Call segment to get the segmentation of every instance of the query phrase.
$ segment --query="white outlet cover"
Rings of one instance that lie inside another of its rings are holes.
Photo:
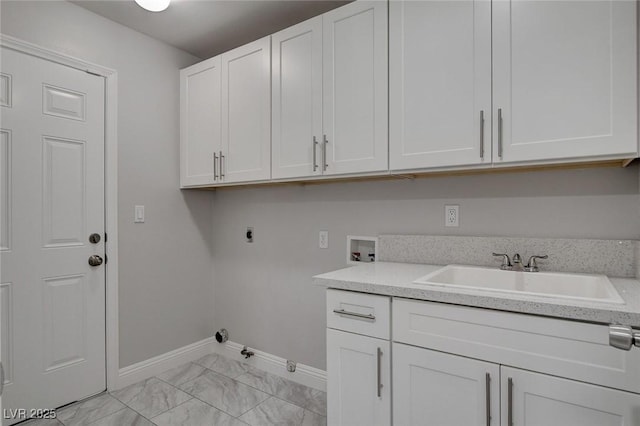
[[[328,249],[329,243],[328,239],[329,235],[327,230],[321,230],[319,233],[319,248],[324,249]]]
[[[459,205],[445,205],[445,227],[459,227]]]
[[[136,205],[134,208],[134,223],[144,223],[145,219],[145,210],[144,205]]]

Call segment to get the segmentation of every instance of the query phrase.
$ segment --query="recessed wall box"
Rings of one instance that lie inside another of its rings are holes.
[[[347,264],[351,265],[375,262],[376,258],[378,239],[377,237],[359,236],[349,236],[347,238]]]

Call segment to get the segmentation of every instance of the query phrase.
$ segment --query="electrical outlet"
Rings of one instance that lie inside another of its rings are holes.
[[[329,241],[328,240],[329,236],[328,231],[322,229],[319,233],[319,248],[324,249],[328,249],[329,245]]]
[[[459,227],[459,205],[445,205],[445,227]]]

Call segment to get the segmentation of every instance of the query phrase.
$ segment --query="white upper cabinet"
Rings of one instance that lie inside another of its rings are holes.
[[[494,142],[493,161],[497,163],[563,159],[597,156],[636,156],[638,150],[637,129],[637,66],[636,2],[621,0],[597,1],[493,1],[493,102]]]
[[[482,164],[491,162],[491,2],[485,0],[463,1],[390,1],[389,22],[390,56],[389,60],[390,78],[390,170]]]
[[[180,126],[181,186],[204,185],[217,183],[217,169],[214,175],[214,163],[217,163],[217,154],[221,148],[221,112],[220,108],[221,76],[220,57],[215,57],[180,71],[181,98],[180,103]]]
[[[311,176],[321,174],[320,161],[320,143],[322,139],[322,17],[319,16],[272,35],[272,175],[273,179]]]
[[[222,147],[221,172],[223,183],[266,180],[271,178],[271,85],[270,36],[269,36],[222,54],[222,63]]]
[[[332,175],[336,174],[384,171],[388,170],[388,102],[387,1],[357,1],[323,14],[323,136],[323,173]]]

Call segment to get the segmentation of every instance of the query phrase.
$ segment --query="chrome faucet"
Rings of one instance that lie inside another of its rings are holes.
[[[549,255],[538,256],[540,255],[534,255],[529,258],[528,264],[524,267],[524,271],[529,272],[538,272],[539,270],[538,265],[537,267],[536,259],[547,259]]]
[[[538,265],[537,267],[536,259],[546,259],[548,258],[547,254],[542,256],[536,255],[531,256],[526,266],[522,266],[522,259],[519,253],[516,253],[513,257],[513,262],[507,254],[499,253],[492,253],[493,256],[499,257],[503,257],[503,262],[499,269],[509,271],[513,270],[515,271],[536,272],[540,271]]]
[[[512,270],[517,271],[523,271],[524,269],[523,264],[522,266],[522,261],[521,257],[519,253],[516,253],[513,257],[512,261],[513,263]]]

